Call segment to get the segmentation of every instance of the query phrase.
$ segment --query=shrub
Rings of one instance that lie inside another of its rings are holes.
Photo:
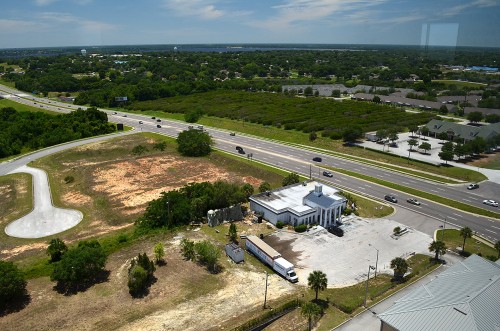
[[[349,208],[345,208],[347,209],[344,209],[342,213],[344,214],[342,215],[349,216],[352,212],[353,211]]]
[[[307,229],[307,225],[303,224],[302,224],[300,225],[299,225],[294,228],[296,232],[301,233],[306,231]]]
[[[128,277],[128,281],[129,293],[134,296],[136,296],[147,288],[148,278],[147,272],[139,265],[135,265],[130,267]]]
[[[63,255],[61,261],[55,266],[50,280],[57,281],[67,289],[71,287],[78,289],[81,286],[85,286],[96,279],[100,272],[104,270],[107,257],[104,250],[96,240],[89,241],[82,241],[78,243],[78,246],[70,249]]]
[[[128,241],[128,236],[124,234],[122,234],[117,237],[117,242],[119,243],[123,243]]]
[[[72,176],[67,176],[64,178],[64,182],[67,184],[74,182],[74,177]]]
[[[284,223],[282,221],[278,221],[276,224],[276,226],[278,229],[282,229],[284,227]]]
[[[139,254],[136,258],[132,259],[128,274],[128,281],[129,293],[134,296],[136,296],[144,292],[151,283],[154,277],[153,276],[155,269],[154,263],[148,257],[145,252],[144,254]]]
[[[60,261],[63,255],[68,249],[64,242],[58,238],[55,238],[50,241],[46,251],[47,253],[51,258],[51,262],[55,262]]]
[[[26,295],[26,288],[27,282],[26,282],[22,273],[17,267],[14,263],[0,260],[0,308],[6,307],[11,301],[18,299]]]

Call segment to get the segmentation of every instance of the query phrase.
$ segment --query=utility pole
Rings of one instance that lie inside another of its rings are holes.
[[[266,280],[265,293],[264,308],[265,310],[266,308],[267,296],[268,280],[268,273],[266,270],[265,274],[266,272]]]

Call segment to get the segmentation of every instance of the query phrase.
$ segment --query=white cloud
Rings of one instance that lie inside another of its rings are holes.
[[[43,21],[47,21],[50,25],[51,23],[66,24],[72,24],[80,27],[88,31],[95,31],[112,30],[118,27],[112,24],[90,20],[84,18],[78,17],[68,13],[54,12],[44,12],[40,13],[38,17]]]
[[[33,22],[11,19],[0,19],[0,31],[5,33],[12,34],[13,34],[13,32],[19,33],[36,31],[37,30],[41,27],[41,25]]]
[[[386,2],[389,0],[286,0],[283,4],[270,7],[276,11],[277,14],[265,20],[251,22],[250,26],[263,27],[274,29],[287,29],[301,22],[316,22],[319,20],[331,20],[346,16],[350,13],[360,9],[364,9],[376,6]]]
[[[34,1],[37,6],[47,6],[55,2],[60,1],[58,0],[36,0]]]
[[[477,7],[481,8],[498,6],[500,3],[498,0],[476,0],[465,3],[448,8],[441,14],[446,17],[451,17],[456,16],[460,14],[466,10]]]
[[[177,14],[181,16],[195,16],[210,20],[218,18],[225,15],[225,11],[215,8],[214,1],[206,0],[163,0],[163,6],[168,9],[173,11]]]

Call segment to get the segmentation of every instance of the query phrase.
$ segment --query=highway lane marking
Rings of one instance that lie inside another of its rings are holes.
[[[435,193],[440,193],[438,191],[430,189],[430,191],[434,192]]]
[[[451,219],[456,221],[459,219],[449,216],[446,218]]]
[[[497,227],[492,225],[491,227],[497,229],[499,229],[500,231],[500,227]]]
[[[451,213],[454,215],[458,217],[462,217],[462,215],[454,213]]]
[[[484,229],[484,230],[489,232],[497,234],[496,233],[496,232],[488,229]]]
[[[407,182],[402,181],[403,184],[408,185],[410,184]]]
[[[471,200],[466,198],[462,198],[463,201],[474,202]]]

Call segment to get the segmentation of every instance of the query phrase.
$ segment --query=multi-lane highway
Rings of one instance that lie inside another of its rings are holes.
[[[479,234],[492,240],[500,240],[500,221],[495,219],[473,215],[430,201],[419,199],[422,203],[418,206],[409,204],[405,201],[411,195],[401,192],[397,192],[379,185],[335,172],[332,178],[322,176],[324,166],[346,169],[434,194],[482,208],[498,211],[498,208],[484,205],[482,201],[500,196],[500,185],[489,182],[481,183],[480,188],[473,191],[466,190],[466,184],[454,185],[445,185],[410,176],[386,169],[376,167],[328,155],[323,155],[307,150],[247,135],[237,134],[232,136],[226,131],[213,128],[205,128],[212,136],[218,149],[248,158],[248,154],[252,154],[252,160],[261,162],[308,176],[313,176],[331,184],[360,194],[382,200],[385,194],[392,193],[398,197],[398,206],[415,211],[460,227],[468,226]],[[170,136],[175,137],[183,130],[187,129],[188,124],[183,122],[161,119],[161,122],[146,116],[100,109],[108,113],[108,117],[111,122],[120,123],[134,127],[138,130],[156,132]],[[67,112],[78,107],[46,99],[32,97],[15,90],[0,86],[0,93],[9,94],[9,98],[14,101],[54,111]],[[235,146],[240,146],[245,151],[244,155],[238,153]],[[322,162],[313,162],[312,159],[318,156],[322,158]]]

